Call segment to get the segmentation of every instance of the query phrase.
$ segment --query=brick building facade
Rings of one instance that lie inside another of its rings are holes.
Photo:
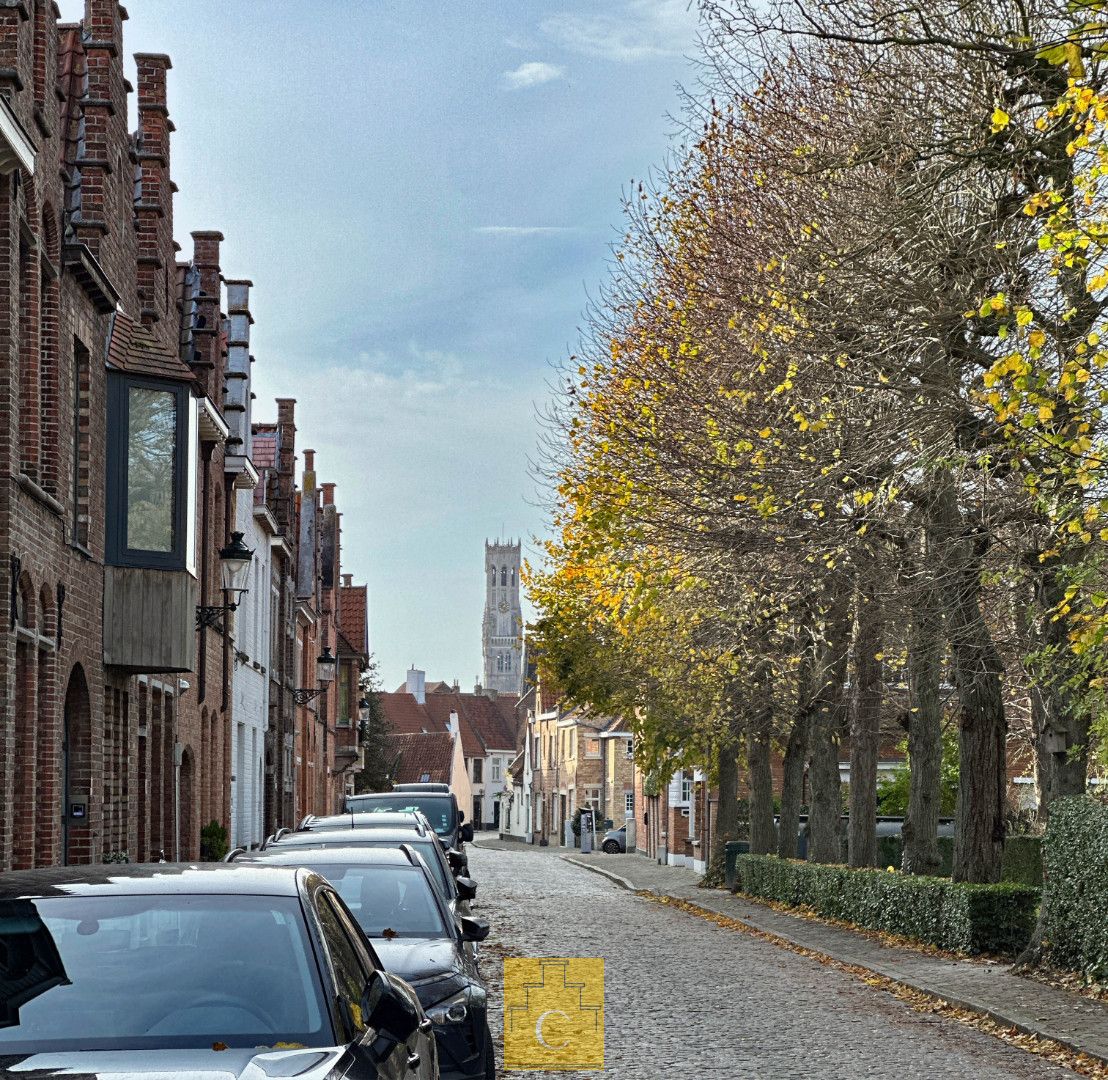
[[[220,552],[259,506],[271,516],[264,570],[247,587],[277,593],[261,626],[250,626],[250,660],[268,669],[267,695],[242,700],[264,755],[249,774],[264,788],[250,798],[266,828],[295,821],[292,690],[305,685],[295,667],[296,622],[303,582],[298,572],[292,402],[279,401],[272,468],[263,475],[253,462],[246,282],[222,279],[218,232],[196,232],[184,262],[174,241],[166,56],[137,55],[137,132],[128,130],[129,87],[123,70],[123,8],[114,0],[88,0],[81,25],[60,24],[51,0],[2,0],[0,11],[0,581],[9,611],[0,665],[0,868],[91,861],[119,852],[135,860],[200,856],[200,829],[210,821],[230,825],[232,781],[240,747],[233,711],[234,664],[246,640],[225,605],[236,597],[222,589]],[[335,647],[334,604],[317,581],[320,642]]]

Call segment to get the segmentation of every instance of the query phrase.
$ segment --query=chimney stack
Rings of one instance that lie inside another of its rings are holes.
[[[227,455],[249,457],[252,451],[251,436],[251,378],[250,331],[253,321],[249,308],[249,296],[252,282],[248,280],[228,280],[226,284],[228,316],[227,323],[227,352],[223,408],[229,429]]]
[[[136,53],[139,125],[136,151],[138,176],[134,196],[134,217],[137,241],[137,274],[139,313],[142,323],[154,332],[164,346],[172,350],[178,347],[178,330],[171,316],[174,300],[171,282],[175,274],[175,248],[173,238],[173,190],[170,181],[170,144],[173,125],[168,116],[167,97],[167,73],[173,65],[165,54]]]
[[[96,258],[103,260],[102,245],[110,230],[111,208],[108,193],[111,184],[123,184],[123,178],[116,175],[117,165],[128,166],[117,154],[127,141],[127,86],[124,78],[122,56],[122,23],[127,17],[125,9],[115,0],[86,0],[84,24],[84,47],[87,71],[87,95],[83,104],[83,140],[78,165],[80,177],[79,212],[74,216],[73,223],[78,239],[87,245]],[[109,273],[123,269],[108,265]]]
[[[323,506],[333,506],[335,501],[334,496],[336,484],[331,482],[321,484],[323,495]]]
[[[194,244],[193,264],[199,278],[199,291],[196,297],[196,324],[193,329],[195,354],[194,364],[202,390],[217,406],[222,406],[223,362],[220,336],[221,324],[220,302],[221,298],[220,245],[224,238],[219,231],[196,231],[191,234]]]

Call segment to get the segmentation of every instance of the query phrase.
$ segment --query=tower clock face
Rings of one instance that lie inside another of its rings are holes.
[[[499,610],[501,613],[505,613],[509,610],[509,606],[506,600],[501,600],[499,604]]]

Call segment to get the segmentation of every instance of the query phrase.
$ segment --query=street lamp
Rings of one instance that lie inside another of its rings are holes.
[[[359,727],[359,737],[364,738],[368,734],[369,728],[369,721],[371,704],[368,698],[364,696],[358,701]]]
[[[316,661],[316,673],[318,686],[314,688],[298,688],[293,690],[294,701],[299,705],[306,705],[327,690],[330,683],[334,680],[337,661],[329,646],[325,646]]]
[[[199,605],[196,610],[196,628],[215,627],[226,614],[237,609],[239,596],[249,591],[246,587],[254,551],[245,546],[242,532],[232,532],[230,542],[219,551],[221,588],[225,602],[221,605]]]

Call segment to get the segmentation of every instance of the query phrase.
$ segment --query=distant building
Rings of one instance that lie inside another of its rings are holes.
[[[486,689],[520,697],[524,688],[523,621],[520,594],[521,542],[503,542],[485,543],[485,566],[486,598],[482,628],[483,674],[482,686]]]

